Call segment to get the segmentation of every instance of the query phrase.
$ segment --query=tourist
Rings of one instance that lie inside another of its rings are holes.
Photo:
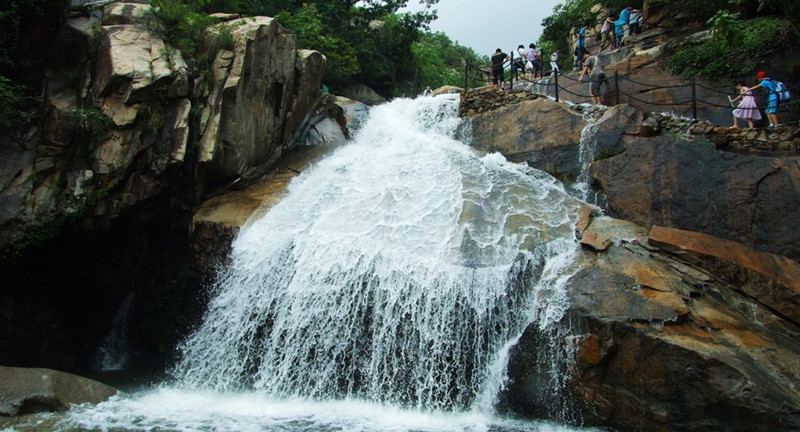
[[[525,72],[526,66],[527,54],[524,45],[520,44],[514,53],[513,52],[514,57],[512,65],[512,76],[518,79],[519,70]]]
[[[601,87],[606,78],[605,73],[600,60],[596,55],[591,55],[587,52],[584,52],[583,69],[578,81],[582,81],[584,76],[588,75],[591,81],[590,92],[591,97],[594,103],[602,106],[602,96]]]
[[[575,55],[576,59],[575,60],[574,68],[576,69],[580,67],[580,63],[583,57],[583,53],[586,51],[585,46],[585,42],[587,34],[589,30],[589,24],[584,24],[584,26],[579,30],[579,34],[576,46]]]
[[[610,16],[604,21],[601,31],[602,42],[601,43],[601,51],[608,49],[616,48],[615,23],[615,18]]]
[[[528,64],[526,64],[526,70],[528,65],[530,65],[530,72],[531,79],[537,79],[542,77],[542,67],[540,61],[540,53],[536,50],[536,44],[530,43],[527,52]]]
[[[624,20],[620,19],[615,20],[615,48],[621,48],[623,45],[624,33],[626,25]]]
[[[738,106],[733,112],[733,116],[734,120],[732,128],[738,128],[738,119],[746,119],[750,128],[754,128],[754,120],[761,120],[762,118],[760,112],[757,107],[756,101],[750,89],[745,85],[744,81],[737,81],[736,86],[739,91],[739,95],[735,98],[730,100],[731,104],[741,99]]]
[[[632,6],[628,6],[620,12],[620,16],[618,22],[620,21],[624,36],[628,36],[630,29],[630,15],[632,10]]]
[[[768,119],[770,123],[768,127],[776,127],[779,125],[777,115],[777,109],[779,98],[773,82],[770,78],[768,78],[765,72],[761,71],[757,73],[756,78],[759,84],[749,89],[751,91],[760,88],[766,89],[769,93],[767,106],[765,110]]]
[[[641,32],[642,16],[642,11],[638,9],[632,9],[630,13],[629,24],[630,30],[630,34],[633,35],[639,34]]]
[[[556,50],[550,55],[551,74],[560,72],[557,61],[558,61],[558,56],[559,52],[560,51]]]
[[[500,84],[500,88],[505,91],[504,71],[504,67],[505,63],[509,61],[509,56],[505,53],[498,47],[495,52],[491,57],[491,72],[493,83],[495,90],[498,90],[498,81]]]

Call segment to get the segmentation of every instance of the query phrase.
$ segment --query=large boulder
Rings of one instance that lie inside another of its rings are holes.
[[[741,268],[743,261],[726,252],[731,242],[706,236],[701,248],[690,233],[681,233],[683,237],[654,233],[628,222],[602,217],[593,219],[586,232],[611,239],[611,246],[601,253],[586,247],[579,257],[580,266],[568,283],[571,304],[559,328],[570,330],[549,333],[531,325],[511,352],[509,367],[510,384],[503,400],[510,409],[530,415],[556,415],[555,411],[567,408],[561,419],[587,425],[601,425],[619,430],[676,431],[711,430],[744,431],[787,431],[800,429],[800,347],[798,325],[777,309],[764,306],[760,299],[743,293],[743,287],[720,279],[719,275],[691,263],[715,253],[717,260]],[[781,262],[781,257],[768,257],[738,244],[735,249],[749,257],[761,256],[763,262]],[[556,365],[558,378],[549,380],[533,364]],[[773,273],[763,280],[782,279],[781,274]],[[668,245],[664,250],[654,244]],[[541,385],[550,385],[546,392]]]
[[[325,59],[317,52],[306,51],[298,52],[296,36],[288,33],[274,19],[267,17],[256,17],[219,24],[227,26],[233,37],[233,49],[218,52],[214,65],[215,82],[202,115],[199,160],[210,181],[229,181],[240,177],[249,178],[248,172],[251,168],[274,162],[301,124],[303,119],[322,94],[320,83]],[[301,79],[309,84],[297,86]]]
[[[262,214],[278,202],[283,196],[291,180],[333,148],[345,142],[349,137],[349,126],[358,125],[365,111],[365,105],[342,97],[326,97],[323,102],[303,124],[293,148],[284,152],[281,157],[264,172],[236,189],[210,198],[204,201],[194,209],[191,224],[191,235],[192,247],[196,257],[195,270],[198,274],[211,271],[226,261],[232,241],[241,227],[255,214]]]
[[[72,404],[91,403],[96,404],[104,401],[116,394],[118,390],[97,381],[75,375],[50,369],[6,367],[0,365],[0,415],[9,416],[14,416],[39,412],[58,411],[66,411]]]
[[[626,151],[616,156],[597,161],[591,165],[590,174],[605,195],[611,214],[645,227],[658,225],[699,232],[741,243],[756,250],[778,254],[800,261],[800,233],[794,228],[800,221],[794,222],[800,216],[796,210],[800,205],[800,169],[794,157],[773,157],[737,154],[716,149],[714,145],[704,140],[675,139],[661,135],[655,138],[629,140]]]
[[[472,116],[472,146],[480,151],[501,153],[511,162],[525,162],[530,166],[545,171],[558,178],[566,180],[574,180],[581,171],[580,151],[581,133],[584,123],[582,115],[563,105],[546,98],[539,98],[534,100],[513,104]]]

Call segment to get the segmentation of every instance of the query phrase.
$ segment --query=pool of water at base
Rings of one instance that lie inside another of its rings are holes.
[[[423,412],[357,400],[315,401],[300,399],[273,400],[253,392],[225,393],[190,391],[171,388],[158,388],[130,394],[123,393],[97,405],[85,404],[75,406],[65,413],[44,413],[0,420],[0,432],[77,432],[81,431],[116,432],[366,432],[600,432],[600,429],[579,428],[540,421],[526,421],[473,412]]]

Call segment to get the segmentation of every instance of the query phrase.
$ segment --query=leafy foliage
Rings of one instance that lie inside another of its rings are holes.
[[[721,11],[709,23],[716,26],[713,31],[714,36],[702,42],[684,46],[671,56],[668,63],[674,74],[686,71],[686,77],[690,78],[697,75],[701,75],[711,80],[726,78],[732,80],[744,75],[751,75],[756,66],[763,63],[772,54],[781,49],[784,44],[789,42],[791,25],[787,20],[774,17],[766,17],[743,21],[735,21],[727,11]]]
[[[8,129],[13,125],[19,113],[25,99],[25,89],[20,85],[13,82],[0,74],[0,129]]]
[[[471,48],[460,46],[454,43],[442,32],[424,34],[421,39],[412,48],[416,63],[419,67],[419,88],[429,87],[434,88],[445,85],[464,86],[464,74],[465,62],[472,64],[482,64],[488,61],[474,52]],[[475,81],[474,77],[470,77],[473,81],[468,84],[474,87],[485,85],[484,83]]]
[[[201,0],[197,2],[188,2],[184,0],[152,0],[151,7],[155,15],[159,19],[161,24],[160,29],[164,32],[164,36],[167,41],[177,47],[183,54],[190,67],[207,66],[210,61],[210,51],[203,33],[215,21],[206,13],[199,10],[211,0]]]
[[[44,36],[49,26],[34,25],[41,22],[53,23],[59,20],[69,0],[4,0],[0,5],[0,73],[0,129],[5,129],[16,123],[28,122],[32,119],[36,111],[33,107],[36,96],[32,87],[25,84],[30,78],[28,73],[18,66],[17,58],[27,49],[32,42]]]
[[[301,8],[293,14],[284,11],[278,14],[277,19],[290,31],[298,35],[298,42],[301,47],[313,48],[326,56],[327,60],[326,69],[323,78],[326,82],[345,82],[361,70],[357,58],[357,53],[351,44],[335,36],[325,35],[321,14],[313,4],[312,4]]]

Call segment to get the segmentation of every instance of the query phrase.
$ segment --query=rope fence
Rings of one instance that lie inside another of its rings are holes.
[[[607,102],[613,99],[615,105],[622,101],[637,108],[651,112],[657,107],[667,107],[676,108],[680,111],[690,111],[692,119],[698,120],[698,111],[704,111],[725,109],[730,110],[737,109],[741,98],[735,104],[729,101],[739,96],[738,90],[728,85],[713,87],[696,82],[694,78],[685,83],[651,83],[629,77],[614,71],[613,75],[604,79],[602,95]],[[542,79],[529,79],[525,69],[520,71],[517,67],[504,68],[504,74],[508,77],[507,88],[512,90],[515,82],[526,82],[533,92],[552,97],[557,101],[564,100],[575,103],[591,102],[592,98],[589,89],[589,82],[579,82],[575,76],[560,73],[558,69],[554,71],[548,62],[544,62],[544,52],[540,64]],[[483,82],[492,83],[491,67],[470,65],[467,61],[465,69],[465,88],[471,88],[469,83]],[[759,110],[767,107],[768,92],[760,89],[750,94],[757,99],[756,108],[740,108],[744,110]],[[777,108],[779,112],[790,112],[788,102],[780,102]],[[786,84],[795,99],[800,95],[800,89]],[[647,96],[659,91],[663,93],[657,98]],[[663,91],[669,92],[669,101],[664,101]],[[512,51],[509,64],[513,64],[515,60]],[[698,96],[698,90],[702,90],[702,96]],[[580,88],[587,89],[581,92]],[[584,86],[579,88],[576,84]]]

